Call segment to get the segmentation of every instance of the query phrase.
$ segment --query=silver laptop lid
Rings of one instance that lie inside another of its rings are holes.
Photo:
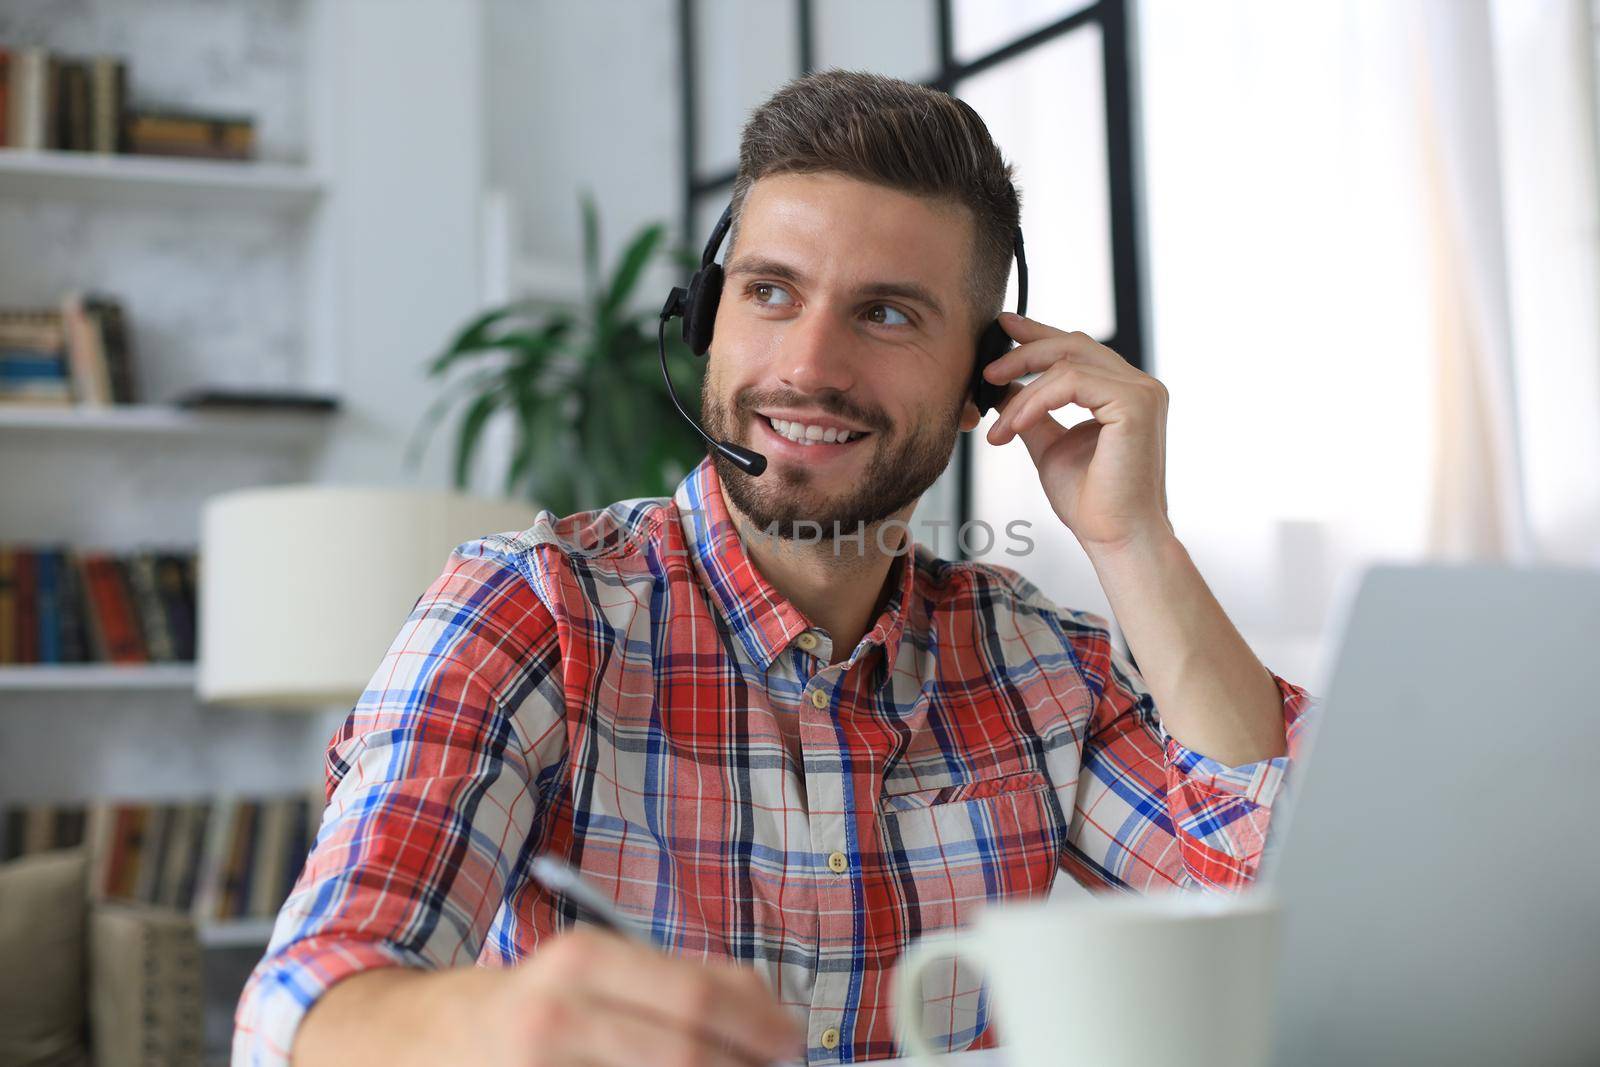
[[[1387,565],[1370,569],[1354,593],[1342,591],[1342,639],[1305,760],[1294,773],[1288,809],[1275,818],[1262,878],[1286,906],[1276,1062],[1287,1064],[1600,1063],[1600,571]]]

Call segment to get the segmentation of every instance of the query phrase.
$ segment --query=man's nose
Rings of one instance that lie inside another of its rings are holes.
[[[846,392],[854,385],[854,351],[857,340],[847,324],[831,309],[812,308],[791,322],[784,334],[778,371],[786,385],[807,393],[830,389]]]

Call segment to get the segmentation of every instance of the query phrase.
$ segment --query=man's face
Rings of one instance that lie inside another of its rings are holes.
[[[703,421],[710,435],[752,448],[768,457],[767,471],[753,478],[713,452],[724,493],[757,527],[793,537],[798,520],[818,522],[826,537],[889,517],[916,501],[949,463],[958,431],[975,427],[980,417],[967,392],[974,351],[967,283],[974,225],[970,212],[835,174],[765,176],[753,184],[743,206],[736,247],[730,249],[702,396]],[[845,430],[849,439],[827,441]]]

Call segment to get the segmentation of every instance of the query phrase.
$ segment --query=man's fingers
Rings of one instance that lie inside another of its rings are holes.
[[[705,965],[672,957],[608,934],[580,931],[563,936],[536,955],[533,965],[540,965],[557,987],[576,987],[585,995],[664,1020],[676,1029],[705,1032],[713,1039],[723,1039],[741,1054],[760,1061],[793,1054],[803,1035],[758,975],[748,969],[726,965]]]
[[[1068,331],[1061,330],[1036,320],[1007,311],[999,314],[998,320],[1003,330],[1011,337],[1020,343],[1054,336],[1067,337]]]
[[[984,378],[997,383],[1044,371],[1065,359],[1132,376],[1142,374],[1118,354],[1085,334],[1056,332],[1020,345],[985,367]]]
[[[1017,434],[1028,430],[1042,416],[1071,402],[1089,410],[1099,418],[1100,409],[1126,398],[1130,387],[1127,383],[1096,369],[1078,366],[1068,366],[1040,377],[1022,387],[1018,395],[1009,399],[999,417],[990,427],[986,438],[993,444],[1004,444]]]
[[[1019,433],[1036,466],[1042,462],[1044,454],[1062,438],[1071,432],[1049,413],[1027,429]],[[1099,427],[1100,424],[1091,419],[1079,424]]]

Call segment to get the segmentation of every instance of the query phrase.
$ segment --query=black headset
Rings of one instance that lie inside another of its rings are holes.
[[[661,367],[671,399],[680,413],[712,447],[751,476],[759,476],[767,466],[766,456],[739,445],[714,440],[684,408],[677,396],[667,368],[664,337],[667,320],[680,315],[682,319],[682,338],[694,354],[701,357],[708,351],[724,282],[723,268],[714,260],[731,223],[731,202],[716,224],[702,254],[700,269],[693,274],[687,287],[673,287],[660,313],[658,340]],[[987,324],[977,343],[976,357],[969,389],[980,414],[987,412],[1001,401],[1006,386],[987,381],[982,375],[987,366],[1010,351],[1015,343],[996,320]],[[1013,250],[1017,266],[1018,290],[1017,315],[1026,315],[1028,277],[1021,226],[1014,231]]]

